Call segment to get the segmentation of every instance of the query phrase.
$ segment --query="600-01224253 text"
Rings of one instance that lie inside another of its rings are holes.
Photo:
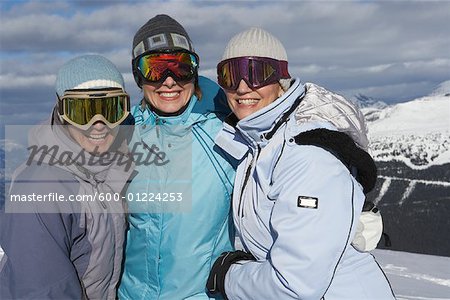
[[[125,196],[118,193],[97,193],[85,195],[65,195],[56,193],[40,194],[33,193],[29,194],[11,194],[9,198],[11,202],[56,202],[77,201],[81,202],[84,201],[117,201],[126,200],[132,202],[178,202],[183,201],[183,193],[179,192],[172,192],[168,193],[162,192],[164,193],[127,193]]]

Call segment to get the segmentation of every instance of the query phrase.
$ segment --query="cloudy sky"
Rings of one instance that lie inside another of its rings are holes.
[[[90,53],[102,54],[114,62],[124,74],[127,89],[136,103],[141,95],[131,76],[130,67],[132,39],[136,30],[150,18],[160,13],[166,13],[178,20],[188,31],[201,58],[200,73],[215,80],[215,68],[229,39],[235,34],[251,26],[260,26],[277,36],[285,46],[288,52],[290,73],[306,82],[314,82],[350,97],[359,93],[392,103],[410,100],[427,94],[440,83],[450,79],[450,1],[314,1],[265,2],[184,1],[10,1],[1,0],[0,29],[0,75],[1,125],[35,123],[47,117],[55,100],[54,84],[56,71],[67,60],[78,55]]]

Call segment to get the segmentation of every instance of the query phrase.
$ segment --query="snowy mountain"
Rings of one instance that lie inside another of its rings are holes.
[[[358,103],[359,107],[362,108],[371,108],[382,109],[388,106],[386,103],[373,97],[371,97],[361,94],[357,94],[351,99],[353,103],[354,102]]]
[[[441,95],[450,96],[450,80],[443,82],[436,87],[432,93],[430,93],[430,96],[437,96]]]
[[[377,119],[367,119],[369,130],[369,137],[371,141],[371,153],[377,160],[381,161],[398,160],[403,162],[413,169],[422,169],[427,168],[432,165],[440,165],[450,162],[450,96],[439,96],[428,96],[411,101],[390,106],[377,110]],[[367,116],[368,110],[373,116],[373,110],[364,107],[363,111]]]
[[[367,197],[377,203],[381,210],[384,218],[385,230],[391,236],[393,249],[406,251],[450,256],[450,240],[442,238],[442,228],[450,229],[450,160],[450,81],[446,81],[438,86],[430,95],[411,101],[383,107],[378,105],[362,107],[368,123],[370,144],[370,152],[377,164],[379,173],[377,185],[374,191]]]

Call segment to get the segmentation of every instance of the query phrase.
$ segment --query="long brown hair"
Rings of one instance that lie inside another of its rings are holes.
[[[202,96],[202,91],[199,85],[198,80],[198,76],[197,74],[194,85],[195,87],[194,93],[198,99],[199,100],[201,100]]]

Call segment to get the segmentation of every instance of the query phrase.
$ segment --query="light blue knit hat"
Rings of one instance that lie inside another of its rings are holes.
[[[63,96],[65,91],[71,89],[85,89],[106,88],[115,87],[124,89],[124,81],[121,73],[113,63],[104,57],[99,55],[85,55],[74,58],[63,65],[58,71],[55,86],[56,92],[60,97]]]

